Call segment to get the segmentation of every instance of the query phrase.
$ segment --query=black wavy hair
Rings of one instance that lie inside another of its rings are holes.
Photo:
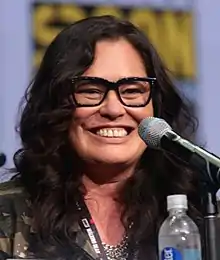
[[[68,133],[70,126],[74,107],[69,104],[67,96],[67,82],[74,76],[83,74],[93,63],[96,43],[101,40],[115,40],[123,38],[130,42],[140,54],[144,62],[149,77],[156,77],[157,81],[152,97],[155,116],[165,119],[177,133],[190,139],[196,128],[196,121],[189,106],[177,91],[166,68],[146,35],[131,23],[111,16],[100,16],[87,18],[70,25],[60,32],[47,49],[39,69],[33,81],[26,91],[24,106],[18,128],[22,142],[22,149],[16,153],[15,160],[20,180],[30,196],[32,204],[35,227],[38,237],[37,241],[43,251],[51,253],[58,245],[61,240],[71,247],[76,235],[72,230],[72,223],[78,220],[78,214],[74,203],[82,187],[79,160],[68,138]],[[188,169],[186,165],[167,156],[162,152],[148,148],[144,153],[138,167],[133,175],[126,183],[119,195],[119,201],[126,207],[121,217],[126,229],[132,221],[132,226],[128,231],[131,243],[138,242],[139,253],[147,251],[150,260],[150,253],[155,254],[158,228],[166,215],[166,196],[170,194],[183,193],[188,195],[191,213],[195,219],[199,216],[200,206],[197,188],[198,183],[197,175]]]

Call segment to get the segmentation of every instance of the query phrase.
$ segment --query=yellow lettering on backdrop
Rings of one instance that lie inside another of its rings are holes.
[[[164,61],[169,69],[176,75],[191,78],[193,77],[195,72],[194,63],[193,49],[192,34],[192,15],[188,13],[160,12],[160,13],[144,10],[137,9],[133,10],[130,16],[130,20],[137,25],[146,33],[157,50],[161,54]]]
[[[154,45],[161,55],[168,68],[176,75],[191,78],[193,77],[195,72],[193,51],[192,32],[192,15],[189,13],[177,13],[170,11],[155,12],[148,9],[139,9],[132,9],[128,17],[127,17],[131,22],[135,24],[147,34]],[[34,57],[34,65],[38,67],[42,58],[45,49],[62,28],[55,23],[63,23],[68,24],[86,17],[86,13],[84,9],[72,4],[48,5],[42,5],[36,6],[34,10],[34,41],[41,47],[36,50]],[[120,8],[103,6],[100,6],[93,9],[91,15],[93,16],[106,14],[113,15],[117,17],[123,17],[123,14]]]
[[[39,66],[43,55],[45,51],[45,47],[47,47],[58,33],[63,28],[53,24],[55,20],[60,22],[69,23],[85,18],[86,16],[82,8],[79,8],[74,5],[64,5],[44,5],[36,6],[33,17],[34,21],[34,35],[36,43],[43,47],[37,50],[34,56],[34,66],[37,67]]]
[[[60,17],[60,21],[67,23],[72,23],[78,20],[86,18],[85,11],[84,13],[83,9],[78,7],[74,5],[68,4],[64,4],[66,5],[60,5],[59,12]]]
[[[55,26],[51,26],[50,24],[52,24],[56,15],[56,13],[53,6],[40,6],[36,8],[34,14],[34,31],[35,39],[40,45],[47,46],[55,36],[59,33],[60,29]]]
[[[155,18],[155,14],[152,11],[144,9],[134,9],[136,10],[132,10],[129,18],[130,18],[129,20],[136,25],[142,30],[144,31],[151,41],[153,45],[155,45],[156,48],[158,44],[158,35],[159,31],[157,29],[157,22]]]
[[[34,29],[33,27],[35,42],[41,46],[48,46],[55,36],[59,33],[60,29],[54,26],[51,26],[50,23],[52,24],[52,23],[54,19],[55,12],[54,11],[54,6],[53,6],[46,5],[36,6],[33,17],[34,21]],[[39,65],[44,52],[44,50],[40,49],[36,51],[34,58],[34,65],[38,66]]]
[[[169,12],[165,12],[163,16],[164,32],[167,32],[164,36],[165,43],[163,48],[163,56],[166,57],[166,61],[170,70],[174,72],[174,74],[190,78],[196,75],[194,75],[195,68],[194,67],[193,44],[192,40],[193,36],[192,27],[192,16],[188,13],[184,13],[176,14]],[[166,45],[166,50],[165,48]]]

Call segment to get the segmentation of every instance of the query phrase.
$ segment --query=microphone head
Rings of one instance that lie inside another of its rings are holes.
[[[0,167],[4,166],[4,165],[6,162],[6,155],[2,153],[0,153]]]
[[[149,117],[142,120],[138,128],[138,131],[139,135],[146,144],[150,147],[155,149],[156,148],[160,148],[160,143],[161,139],[166,132],[172,130],[169,124],[164,120],[159,118],[153,117]]]

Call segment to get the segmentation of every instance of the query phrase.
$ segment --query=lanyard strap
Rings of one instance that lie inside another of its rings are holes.
[[[108,259],[104,250],[104,248],[96,227],[94,222],[85,203],[83,199],[81,197],[76,204],[78,210],[80,214],[79,224],[84,233],[86,233],[92,245],[94,250],[98,256],[98,259],[101,260],[108,260]]]

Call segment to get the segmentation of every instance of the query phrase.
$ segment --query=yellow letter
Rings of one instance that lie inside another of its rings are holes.
[[[156,18],[154,12],[151,11],[147,9],[135,9],[137,10],[133,10],[130,15],[130,21],[140,28],[148,37],[154,46],[157,48],[158,42],[158,36],[157,23]]]
[[[56,18],[56,9],[51,5],[43,5],[43,4],[39,6],[34,10],[34,28],[33,28],[35,39],[37,43],[43,46],[45,46],[49,45],[55,36],[59,33],[60,29],[56,28],[55,26],[51,26],[50,23],[53,22],[55,16]]]
[[[60,18],[61,22],[64,22],[69,24],[82,19],[86,18],[85,11],[84,13],[83,9],[74,5],[68,4],[61,4],[59,11],[60,15]]]
[[[162,17],[161,26],[163,28],[163,32],[162,36],[160,40],[161,44],[161,48],[160,49],[163,56],[168,67],[175,75],[186,78],[193,78],[195,75],[195,69],[193,48],[193,44],[192,27],[193,27],[192,20],[192,15],[189,13],[181,13],[165,12]]]

